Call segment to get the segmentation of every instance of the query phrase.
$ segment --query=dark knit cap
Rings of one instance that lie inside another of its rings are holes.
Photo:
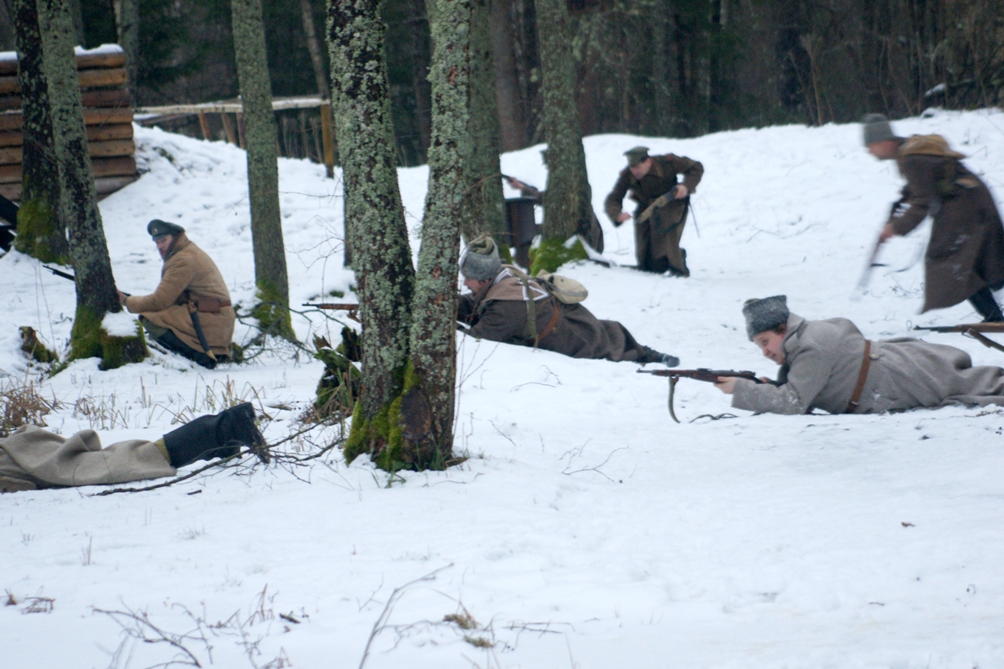
[[[494,278],[501,270],[501,263],[497,246],[491,236],[480,236],[468,244],[461,255],[460,262],[460,270],[465,278],[480,281]]]
[[[746,323],[748,338],[752,341],[755,335],[772,329],[787,322],[790,313],[787,306],[785,294],[759,299],[755,298],[747,300],[744,304],[742,310]]]
[[[893,139],[897,139],[886,116],[879,114],[867,114],[862,118],[863,130],[863,141],[865,146],[875,143]]]
[[[648,147],[641,146],[637,146],[625,152],[624,154],[628,159],[628,163],[629,167],[636,165],[649,157],[648,152],[649,151]]]
[[[157,219],[152,219],[147,226],[148,232],[155,241],[165,236],[170,235],[176,236],[185,232],[184,228],[176,224]]]

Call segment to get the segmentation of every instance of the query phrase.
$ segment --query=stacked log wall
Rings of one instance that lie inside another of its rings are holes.
[[[77,52],[77,64],[88,143],[88,149],[92,162],[98,196],[107,195],[138,179],[135,157],[135,144],[133,138],[133,112],[130,105],[124,54],[117,45],[104,45],[95,50]],[[21,192],[21,167],[23,144],[20,88],[17,77],[17,58],[15,52],[0,52],[0,194],[12,200],[19,200]]]

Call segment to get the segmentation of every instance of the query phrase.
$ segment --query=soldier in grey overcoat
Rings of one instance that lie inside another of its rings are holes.
[[[1004,405],[1004,368],[988,366],[973,367],[970,355],[959,349],[908,338],[868,341],[852,322],[844,318],[810,321],[789,312],[784,295],[748,300],[743,308],[749,338],[760,347],[764,355],[781,366],[776,382],[758,383],[747,379],[721,378],[715,387],[732,396],[732,406],[758,413],[803,414],[818,408],[831,413],[873,413],[950,405]]]
[[[687,277],[690,273],[686,261],[686,251],[679,246],[686,220],[690,195],[694,192],[703,175],[703,167],[700,162],[671,154],[649,157],[647,147],[635,147],[626,152],[628,167],[622,170],[614,187],[605,200],[605,211],[616,227],[633,216],[622,210],[623,199],[627,193],[637,204],[635,211],[635,237],[638,268],[644,271],[660,273],[670,271],[673,275]],[[683,176],[683,182],[678,184],[678,174]]]
[[[901,199],[894,208],[879,237],[879,244],[896,235],[905,235],[914,229],[930,214],[933,219],[931,235],[925,256],[925,299],[922,311],[950,307],[967,299],[987,322],[1001,322],[1004,318],[992,292],[1004,287],[1004,228],[993,197],[985,184],[959,161],[964,155],[951,150],[940,135],[916,135],[909,138],[896,137],[886,117],[871,113],[864,118],[864,142],[871,154],[881,160],[895,160],[901,174],[906,180]]]
[[[548,350],[577,358],[603,359],[641,363],[662,363],[671,367],[679,364],[679,359],[639,344],[623,325],[615,321],[599,320],[582,304],[565,304],[558,301],[541,281],[528,276],[516,267],[501,264],[495,242],[488,236],[470,242],[462,255],[460,265],[465,285],[472,293],[460,295],[457,320],[468,326],[467,334],[479,338]]]

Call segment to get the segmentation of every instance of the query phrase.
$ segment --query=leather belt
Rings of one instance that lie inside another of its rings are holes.
[[[845,413],[853,413],[859,405],[859,403],[867,377],[872,357],[870,354],[870,341],[865,339],[865,345],[863,359],[857,381]]]

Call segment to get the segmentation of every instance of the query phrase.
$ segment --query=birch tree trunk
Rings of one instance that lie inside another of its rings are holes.
[[[591,190],[589,186],[574,89],[576,79],[571,44],[570,20],[565,0],[536,0],[538,35],[542,68],[543,112],[547,150],[548,177],[544,201],[543,238],[561,243],[574,235],[579,228],[588,229],[591,222]]]
[[[362,344],[362,392],[354,411],[350,436],[344,451],[347,461],[367,452],[377,459],[395,449],[389,444],[397,431],[395,400],[400,399],[408,355],[408,340],[414,282],[414,273],[397,176],[387,76],[384,58],[384,25],[379,15],[380,0],[327,0],[327,38],[332,70],[333,115],[342,164],[347,234],[353,241],[353,259],[363,317]]]
[[[472,0],[437,0],[432,30],[434,47],[430,79],[432,86],[432,135],[429,153],[429,186],[425,206],[410,336],[410,362],[401,403],[402,444],[400,458],[404,467],[444,469],[453,458],[452,450],[456,371],[456,320],[460,209],[463,203],[471,151],[469,130],[470,42]]]
[[[32,256],[44,262],[53,262],[64,265],[70,262],[65,226],[60,217],[60,186],[58,165],[55,152],[52,122],[49,105],[49,85],[44,69],[44,58],[36,0],[16,0],[14,7],[18,56],[18,81],[21,89],[23,150],[22,155],[22,191],[14,247],[21,252]]]
[[[490,234],[500,245],[509,245],[505,235],[504,203],[499,160],[499,127],[490,29],[489,0],[471,0],[470,41],[469,128],[471,153],[468,168],[469,188],[460,212],[463,236],[469,241],[483,233]]]
[[[130,97],[134,105],[138,88],[139,53],[139,31],[140,27],[139,0],[114,0],[114,5],[118,42],[124,51]]]
[[[71,336],[70,359],[100,356],[102,351],[101,323],[106,313],[121,311],[113,275],[97,199],[90,158],[88,152],[74,48],[76,37],[67,0],[37,0],[45,73],[48,85],[55,153],[61,186],[60,218],[69,225],[69,248],[75,272],[77,304]]]
[[[243,117],[246,129],[247,165],[256,289],[260,304],[254,311],[263,331],[290,339],[294,337],[290,321],[288,280],[278,193],[277,134],[266,54],[265,37],[260,0],[231,0],[231,10],[236,62],[243,106]]]

